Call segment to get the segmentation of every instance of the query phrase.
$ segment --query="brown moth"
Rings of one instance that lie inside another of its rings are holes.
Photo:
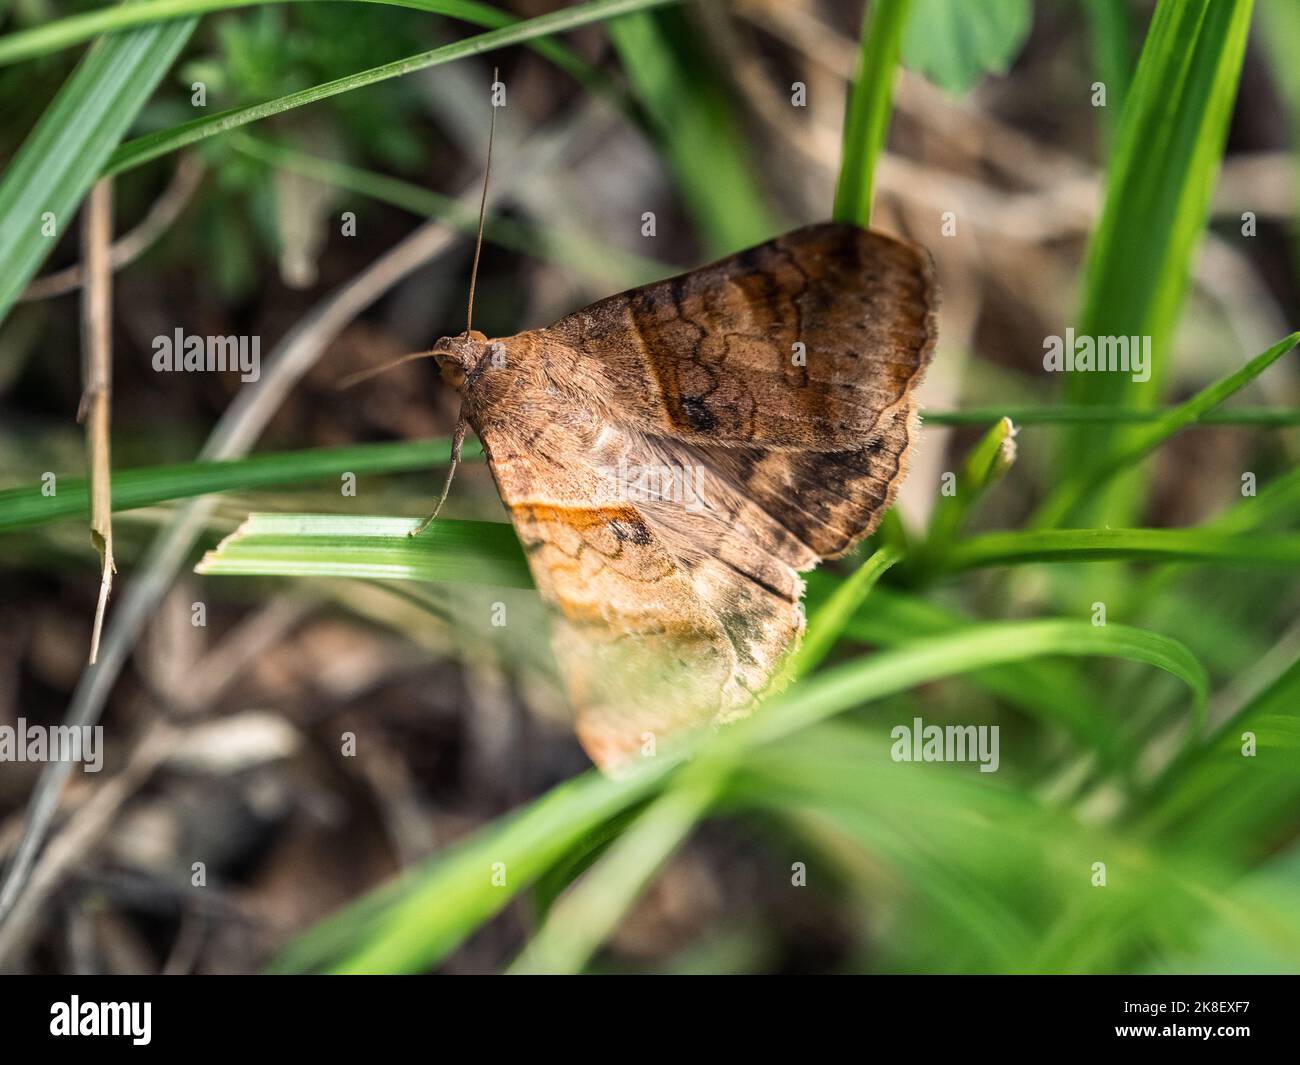
[[[802,632],[800,572],[846,552],[874,529],[898,490],[917,428],[913,394],[934,349],[936,288],[928,254],[913,244],[850,225],[826,223],[803,228],[700,269],[607,298],[544,328],[493,341],[475,330],[439,340],[432,350],[445,380],[464,394],[458,445],[468,422],[479,438],[542,597],[554,613],[553,646],[576,713],[577,736],[597,766],[614,770],[657,738],[746,715]]]

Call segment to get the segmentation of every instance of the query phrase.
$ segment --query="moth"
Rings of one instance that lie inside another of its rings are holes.
[[[748,714],[802,631],[800,572],[846,552],[875,529],[899,489],[918,430],[914,394],[935,348],[936,285],[929,256],[916,245],[852,225],[829,223],[802,228],[699,269],[603,299],[546,327],[492,340],[475,329],[437,341],[431,352],[445,381],[462,392],[462,413],[454,439],[453,460],[469,427],[478,435],[539,591],[554,614],[552,645],[573,706],[577,737],[596,765],[615,771],[655,741]]]

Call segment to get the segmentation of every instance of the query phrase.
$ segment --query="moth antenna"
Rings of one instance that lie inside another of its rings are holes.
[[[468,336],[472,328],[472,316],[477,274],[480,258],[484,227],[486,200],[492,155],[496,114],[497,108],[493,100],[492,107],[486,165],[481,197],[475,250],[471,272],[468,301],[466,335]],[[499,68],[494,66],[493,87],[499,82]]]
[[[448,496],[450,487],[461,457],[461,453],[468,423],[462,413],[458,418],[453,434],[449,469],[438,501],[433,512],[416,528],[407,534],[414,538],[424,532],[433,522],[437,517]]]
[[[433,352],[429,351],[411,353],[389,361],[379,366],[356,372],[345,377],[335,384],[336,390],[342,391],[403,364],[420,359],[433,357]]]

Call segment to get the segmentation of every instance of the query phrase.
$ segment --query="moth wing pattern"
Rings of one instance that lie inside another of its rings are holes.
[[[584,372],[615,400],[626,419],[649,431],[695,443],[773,447],[778,450],[853,451],[881,432],[920,382],[935,345],[937,290],[929,254],[914,244],[852,225],[825,223],[799,229],[699,269],[603,299],[541,331],[587,357]]]
[[[557,613],[553,645],[577,715],[577,735],[596,764],[609,771],[629,761],[649,736],[660,738],[747,713],[802,630],[800,571],[845,551],[874,528],[898,490],[915,430],[913,391],[933,351],[935,288],[928,257],[913,245],[851,226],[828,224],[802,229],[688,274],[608,298],[547,328],[502,340],[507,357],[466,397],[467,414],[482,442],[542,597]]]
[[[670,443],[606,424],[594,433],[571,407],[538,420],[523,437],[499,425],[482,430],[481,438],[502,499],[506,503],[541,596],[554,612],[552,645],[576,715],[575,728],[585,750],[599,766],[610,771],[632,759],[652,736],[657,744],[699,726],[744,715],[803,626],[798,604],[803,585],[796,572],[816,562],[816,556],[727,482],[702,465],[684,466],[695,457],[673,453]],[[685,494],[639,483],[638,470],[688,469]],[[567,457],[544,465],[533,460],[538,453],[559,454]],[[575,435],[589,440],[586,449],[573,449]]]

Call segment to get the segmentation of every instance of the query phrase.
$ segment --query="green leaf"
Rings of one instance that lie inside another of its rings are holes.
[[[838,583],[809,621],[807,632],[792,661],[791,672],[793,676],[803,676],[809,673],[824,659],[868,597],[882,575],[901,558],[901,553],[892,546],[884,546],[873,553],[846,579]]]
[[[233,461],[189,463],[115,472],[111,480],[114,512],[217,492],[247,490],[280,485],[299,484],[326,478],[337,480],[345,471],[357,474],[407,471],[447,464],[450,456],[450,440],[439,440],[369,444],[269,454]],[[0,491],[0,531],[64,519],[88,516],[88,486],[83,478],[59,478],[55,495],[45,496],[39,483]],[[462,459],[472,461],[482,455],[476,440],[465,443]]]
[[[0,180],[0,322],[72,221],[81,200],[194,29],[197,20],[186,18],[124,32],[96,42],[88,51],[27,137]],[[47,236],[42,226],[52,218],[55,234]]]
[[[257,104],[232,109],[206,116],[129,141],[113,153],[104,169],[104,174],[117,174],[195,142],[322,100],[396,77],[569,30],[631,12],[671,3],[677,0],[592,0],[592,2],[569,7],[362,71]]]
[[[1134,63],[1133,46],[1133,13],[1129,0],[1086,0],[1085,6],[1092,59],[1098,78],[1106,88],[1106,107],[1095,108],[1106,147],[1110,148],[1129,88]]]
[[[629,776],[616,780],[589,773],[548,793],[521,812],[485,830],[315,928],[287,949],[272,967],[277,971],[416,972],[435,964],[563,856],[566,850],[604,822],[655,793],[679,761],[665,756],[643,762]],[[844,711],[927,682],[977,669],[1049,655],[1113,655],[1152,664],[1179,677],[1192,689],[1197,704],[1192,717],[1199,720],[1206,690],[1204,671],[1183,644],[1120,624],[1098,628],[1085,621],[1050,620],[988,624],[975,631],[934,638],[844,665],[799,684],[748,719],[697,742],[698,758],[718,758],[719,773],[742,762],[750,745],[773,743]],[[671,805],[652,821],[639,847],[662,854],[710,799],[706,791]],[[618,860],[609,876],[626,898],[640,888],[634,872]]]
[[[582,879],[555,905],[544,924],[509,970],[511,974],[571,974],[579,972],[647,886],[655,874],[691,831],[717,797],[723,783],[724,770],[708,758],[690,765],[614,842]]]
[[[712,256],[726,255],[769,238],[781,226],[773,220],[755,176],[759,171],[751,159],[729,86],[719,79],[716,64],[700,44],[697,33],[677,11],[659,13],[643,12],[611,21],[607,27],[622,66],[651,119],[652,128],[679,186],[685,206]]]
[[[1269,366],[1300,343],[1300,331],[1283,339],[1228,376],[1203,389],[1188,400],[1164,414],[1153,424],[1131,429],[1120,447],[1104,460],[1086,465],[1083,472],[1065,482],[1041,507],[1033,523],[1039,527],[1054,525],[1069,516],[1090,493],[1094,493],[1109,479],[1124,470],[1134,466],[1164,442],[1217,406],[1258,376]]]
[[[928,555],[941,555],[956,536],[981,497],[1007,473],[1016,458],[1015,428],[1011,420],[1003,417],[986,433],[971,451],[956,478],[955,491],[950,495],[941,495],[933,511],[924,552]]]
[[[1081,529],[991,533],[970,538],[953,545],[941,563],[949,571],[1026,562],[1158,561],[1196,561],[1231,565],[1288,567],[1300,564],[1300,535],[1222,532],[1209,528],[1186,529]]]
[[[1148,382],[1134,382],[1127,373],[1076,373],[1065,384],[1070,402],[1150,407],[1159,401],[1173,358],[1171,343],[1198,243],[1203,233],[1226,138],[1245,50],[1252,0],[1159,0],[1120,120],[1112,161],[1107,169],[1102,214],[1088,245],[1082,306],[1076,331],[1079,336],[1151,337],[1152,371]],[[1119,453],[1131,449],[1130,430],[1091,428],[1071,432],[1061,446],[1079,481],[1090,480]],[[1087,520],[1120,525],[1131,523],[1142,478],[1131,473],[1088,503]]]
[[[421,524],[416,519],[319,515],[254,514],[199,562],[195,571],[202,574],[313,577],[329,576],[360,579],[433,581],[531,588],[533,583],[512,526],[507,523],[439,519],[418,536],[408,535]]]
[[[1110,424],[1142,424],[1162,421],[1180,408],[1135,409],[1131,408],[1059,405],[1050,407],[974,407],[951,411],[924,411],[924,421],[929,424],[959,426],[987,424],[1005,416],[1018,427],[1031,426],[1056,426]],[[1227,411],[1209,410],[1180,428],[1186,429],[1227,425],[1243,427],[1276,428],[1300,425],[1300,408],[1239,408]]]
[[[843,131],[842,159],[835,195],[833,217],[835,221],[855,224],[866,229],[870,221],[875,166],[884,145],[892,109],[892,98],[901,38],[911,0],[873,0],[863,19],[860,57],[848,101]]]
[[[1086,656],[1109,655],[1151,664],[1179,678],[1191,688],[1195,698],[1194,720],[1202,719],[1208,683],[1204,668],[1185,645],[1161,635],[1125,625],[1094,626],[1089,622],[1070,619],[1049,619],[1023,622],[991,622],[953,634],[921,640],[868,658],[855,660],[805,680],[772,703],[768,709],[723,731],[720,736],[733,736],[731,742],[769,742],[865,702],[928,682],[996,664],[1019,662],[1047,655]]]
[[[913,0],[914,7],[905,27],[902,42],[903,63],[950,93],[964,94],[987,73],[1005,74],[1022,48],[1031,27],[1032,11],[1029,0]]]

